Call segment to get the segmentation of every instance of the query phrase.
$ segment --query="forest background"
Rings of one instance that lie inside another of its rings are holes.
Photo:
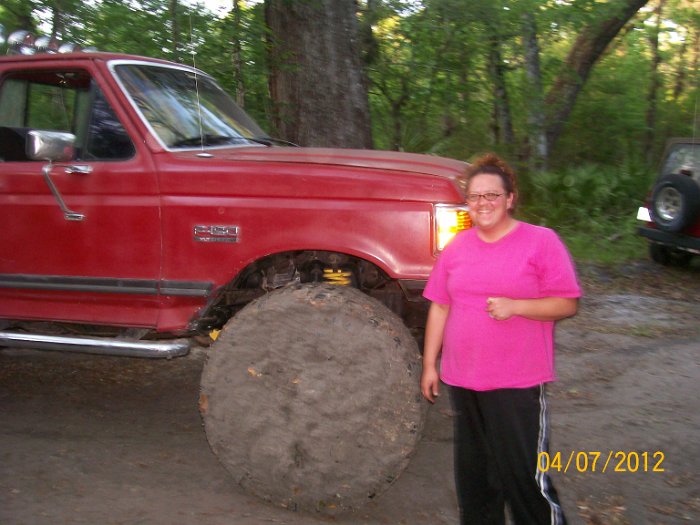
[[[644,257],[645,244],[635,233],[635,213],[650,187],[666,140],[676,136],[697,136],[699,119],[700,4],[695,0],[278,0],[199,3],[186,0],[2,0],[0,22],[7,33],[20,28],[104,50],[163,58],[193,65],[211,74],[270,135],[305,145],[391,149],[440,155],[469,160],[486,151],[498,151],[516,166],[521,178],[521,215],[528,220],[558,229],[577,260],[613,263]]]

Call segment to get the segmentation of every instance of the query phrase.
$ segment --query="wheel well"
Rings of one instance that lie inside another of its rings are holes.
[[[383,303],[406,321],[409,326],[416,323],[408,322],[407,316],[411,306],[399,284],[376,265],[363,259],[343,253],[317,250],[304,250],[279,253],[270,255],[255,261],[242,270],[234,280],[220,289],[199,323],[199,329],[206,330],[223,326],[228,319],[249,302],[272,290],[294,283],[306,283],[321,282],[357,288]]]

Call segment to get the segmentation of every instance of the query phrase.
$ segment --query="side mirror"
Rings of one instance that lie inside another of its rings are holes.
[[[75,152],[75,135],[70,133],[41,130],[32,130],[27,133],[26,150],[27,157],[31,160],[42,160],[50,162],[65,162],[73,159]]]
[[[44,178],[56,200],[66,220],[73,221],[83,221],[86,215],[73,211],[68,208],[54,183],[51,179],[50,174],[54,162],[63,162],[71,160],[75,153],[75,136],[69,133],[40,130],[31,130],[27,133],[26,146],[26,155],[31,160],[41,160],[49,162],[42,169]]]

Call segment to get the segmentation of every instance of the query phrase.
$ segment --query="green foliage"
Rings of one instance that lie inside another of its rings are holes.
[[[637,228],[641,224],[633,216],[622,218],[592,221],[581,224],[579,228],[564,228],[557,231],[565,243],[576,261],[589,263],[614,264],[647,258],[648,245],[646,240],[637,234]]]
[[[382,8],[375,20],[375,35],[379,40],[380,55],[370,67],[372,113],[377,147],[440,153],[463,159],[483,150],[502,150],[512,157],[529,155],[525,146],[532,131],[528,118],[533,102],[524,68],[525,62],[521,31],[524,12],[534,14],[537,25],[543,88],[545,92],[551,87],[579,33],[589,26],[603,20],[621,8],[622,1],[571,0],[563,1],[423,0],[413,11],[392,10],[389,2],[378,2]],[[630,155],[643,159],[656,157],[669,135],[688,134],[692,126],[692,104],[698,101],[698,78],[690,63],[698,58],[692,44],[700,28],[700,19],[692,3],[684,0],[669,0],[666,4],[661,45],[663,62],[660,69],[661,86],[657,94],[658,107],[652,152],[646,152],[647,117],[651,71],[650,36],[654,29],[651,10],[643,10],[618,36],[592,71],[592,75],[581,92],[552,158],[552,166],[561,167],[590,162],[613,164]],[[506,87],[517,143],[509,145],[499,143],[494,126],[494,83],[488,67],[488,41],[498,35],[507,83]],[[680,96],[670,95],[681,72],[686,76]]]
[[[521,34],[524,13],[535,15],[544,93],[552,86],[574,42],[584,29],[606,18],[623,0],[375,0],[359,2],[361,22],[372,29],[373,49],[366,56],[375,147],[436,154],[467,160],[484,151],[495,151],[524,166],[530,153],[525,146],[533,132],[529,117],[532,101]],[[700,28],[700,13],[694,0],[666,0],[660,40],[661,60],[652,151],[645,151],[652,65],[650,38],[655,26],[652,9],[643,10],[615,39],[593,69],[578,98],[550,161],[551,171],[524,175],[521,212],[525,218],[557,228],[578,258],[595,260],[644,256],[645,245],[634,232],[636,210],[651,184],[649,160],[658,158],[667,137],[691,135],[698,126],[697,108],[700,103],[697,39]],[[174,15],[168,1],[76,0],[4,0],[0,5],[0,22],[8,32],[17,29],[56,30],[59,37],[104,49],[191,63],[214,76],[230,95],[243,94],[243,107],[268,130],[270,95],[268,87],[267,35],[262,2],[239,2],[240,18],[231,13],[219,18],[192,1],[180,1]],[[494,123],[494,93],[488,45],[494,35],[498,38],[516,144],[499,144]],[[243,70],[239,78],[233,56],[239,43]]]
[[[195,26],[193,31],[201,38],[201,43],[196,49],[196,64],[198,68],[211,74],[227,92],[235,97],[238,89],[242,89],[244,96],[241,106],[266,130],[270,130],[269,116],[270,98],[267,80],[266,29],[264,22],[263,5],[259,3],[251,6],[241,5],[240,22],[236,21],[233,11],[221,19],[212,19],[203,25]],[[236,40],[240,43],[242,68],[242,78],[238,79],[234,62],[234,44]]]
[[[485,150],[501,151],[510,158],[523,158],[531,154],[526,148],[532,125],[528,119],[532,104],[532,95],[525,70],[525,57],[521,33],[524,13],[534,14],[537,27],[543,88],[549,90],[577,36],[583,29],[609,15],[609,10],[619,8],[621,0],[603,2],[596,0],[376,0],[359,2],[361,19],[371,28],[376,50],[367,57],[375,147],[439,154],[465,159]],[[158,57],[193,64],[213,75],[230,94],[243,93],[245,109],[268,130],[270,99],[263,3],[240,1],[241,17],[215,15],[193,0],[181,0],[174,14],[169,1],[75,0],[5,0],[0,6],[0,22],[9,31],[21,28],[50,32],[53,28],[60,37],[106,50]],[[576,104],[549,164],[556,170],[586,163],[617,165],[622,158],[654,159],[669,136],[691,134],[700,83],[694,66],[698,51],[692,46],[700,29],[700,15],[691,0],[667,0],[661,39],[662,59],[653,152],[644,151],[651,65],[649,37],[654,26],[650,9],[639,13],[633,24],[622,32],[595,67]],[[489,62],[489,41],[497,35],[516,140],[514,144],[500,144],[494,123],[494,91]],[[240,78],[234,66],[235,43],[240,44],[242,67]]]
[[[674,32],[665,35],[664,60],[660,73],[661,85],[657,95],[657,122],[653,152],[641,151],[647,129],[648,94],[650,87],[651,58],[647,51],[649,35],[641,28],[631,31],[618,40],[613,49],[597,64],[576,105],[553,159],[553,165],[563,167],[590,162],[613,164],[631,156],[654,159],[659,157],[668,138],[675,136],[692,136],[694,107],[700,99],[700,93],[698,73],[684,67],[680,56],[674,56],[674,52],[682,52],[682,41],[671,43],[669,39],[677,39],[682,35],[683,27],[673,27]],[[673,94],[679,70],[686,76],[686,87],[678,97]],[[684,38],[692,38],[690,31]]]
[[[31,31],[35,31],[37,27],[37,18],[33,13],[43,5],[39,2],[34,0],[4,0],[0,5],[0,25],[3,25],[8,34],[15,30],[22,29]]]
[[[653,174],[641,165],[629,161],[618,166],[605,166],[590,164],[565,169],[561,171],[529,174],[521,183],[521,215],[526,220],[554,228],[567,243],[574,257],[578,260],[594,262],[618,262],[623,260],[643,257],[646,245],[636,234],[636,213],[652,183]]]
[[[529,174],[521,184],[524,197],[522,201],[533,214],[550,220],[557,226],[577,224],[588,218],[613,217],[625,216],[635,210],[649,188],[654,175],[640,166],[631,162],[617,166],[605,166],[590,164],[569,168],[556,173],[548,172]]]
[[[60,24],[52,13],[54,2],[47,0],[6,0],[0,7],[0,22],[8,33],[18,29],[27,29],[37,34],[47,34],[55,31],[58,39],[97,47],[100,51],[118,52],[166,59],[195,66],[215,77],[225,90],[234,95],[238,87],[233,62],[233,40],[238,39],[241,44],[241,59],[243,67],[244,108],[267,129],[269,94],[267,87],[265,30],[262,4],[240,1],[241,13],[240,25],[235,22],[232,11],[221,18],[206,10],[201,3],[179,1],[175,13],[171,12],[171,2],[164,0],[141,0],[137,2],[125,2],[121,0],[101,0],[93,2],[81,2],[77,0],[63,0],[59,6]]]

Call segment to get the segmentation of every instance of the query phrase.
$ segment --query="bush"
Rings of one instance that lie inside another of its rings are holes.
[[[561,172],[543,172],[526,175],[521,183],[521,214],[525,220],[554,228],[566,242],[574,258],[581,261],[611,263],[644,257],[646,244],[636,233],[636,213],[650,186],[653,176],[648,170],[630,163],[621,167],[588,165],[573,167]]]

